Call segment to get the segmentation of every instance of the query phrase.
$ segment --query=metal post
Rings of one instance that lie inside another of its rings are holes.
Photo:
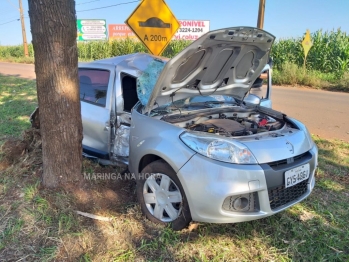
[[[264,23],[264,18],[265,8],[265,4],[266,0],[260,0],[259,3],[259,8],[258,15],[257,26],[259,29],[263,29]]]
[[[22,30],[23,43],[24,49],[24,54],[27,58],[29,56],[28,49],[26,34],[24,19],[23,13],[22,0],[19,0],[19,7],[20,15]]]

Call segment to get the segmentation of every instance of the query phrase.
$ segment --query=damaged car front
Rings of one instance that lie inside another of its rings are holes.
[[[268,60],[274,36],[260,29],[248,27],[234,27],[209,32],[166,63],[160,59],[154,59],[137,79],[137,92],[139,100],[132,112],[129,141],[130,148],[129,163],[129,171],[137,175],[137,194],[143,213],[152,221],[164,224],[170,223],[175,230],[186,227],[191,220],[218,223],[232,223],[253,220],[272,215],[291,206],[307,197],[311,192],[315,183],[314,173],[317,166],[318,151],[306,127],[298,121],[262,105],[270,105],[270,96],[263,99],[248,94],[253,83],[264,69]]]

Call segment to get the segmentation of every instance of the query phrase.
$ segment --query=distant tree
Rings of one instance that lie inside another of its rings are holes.
[[[29,13],[35,59],[35,67],[38,102],[40,110],[40,125],[42,140],[43,164],[43,186],[51,188],[71,186],[77,185],[82,178],[81,174],[82,158],[82,126],[80,108],[78,73],[78,61],[76,37],[77,33],[75,4],[74,0],[28,0],[29,6]]]

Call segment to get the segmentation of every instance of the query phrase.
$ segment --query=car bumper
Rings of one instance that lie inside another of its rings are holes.
[[[216,223],[234,223],[254,220],[273,215],[303,200],[310,194],[314,187],[315,183],[315,171],[317,166],[318,150],[315,145],[311,150],[304,154],[299,158],[295,157],[293,163],[277,163],[277,166],[273,163],[258,165],[240,165],[225,163],[213,160],[198,154],[194,155],[177,173],[186,194],[190,209],[193,221]],[[310,169],[309,179],[299,184],[287,189],[284,188],[284,173],[292,168],[303,165],[309,163]],[[253,196],[255,208],[251,211],[237,211],[229,209],[226,204],[223,208],[224,201],[228,198],[234,199],[242,195],[249,196]]]

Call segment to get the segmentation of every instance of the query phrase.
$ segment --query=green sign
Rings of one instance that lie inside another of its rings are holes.
[[[77,41],[81,41],[102,40],[108,40],[107,36],[106,21],[105,19],[77,19]]]

